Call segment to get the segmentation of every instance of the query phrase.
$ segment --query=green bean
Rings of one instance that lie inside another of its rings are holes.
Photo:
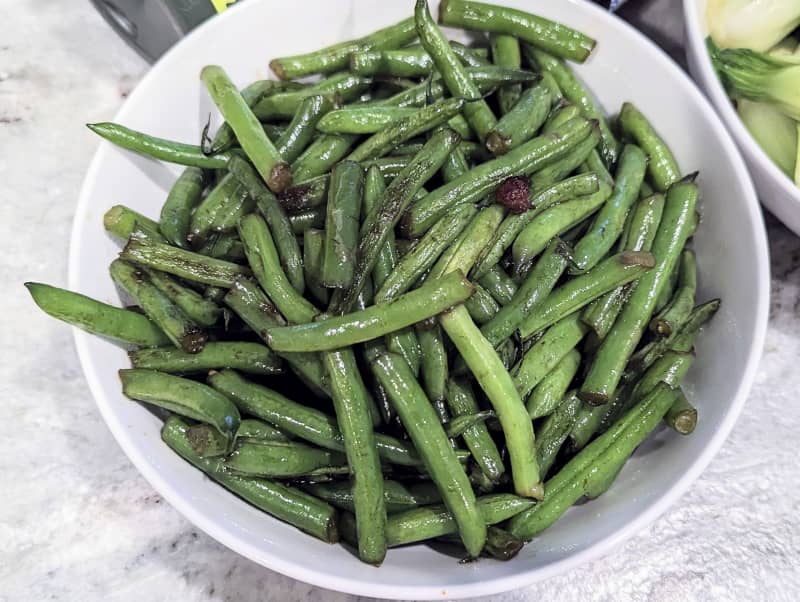
[[[230,158],[236,155],[236,151],[227,151],[206,156],[200,146],[182,143],[160,138],[130,129],[118,124],[107,122],[86,125],[90,130],[107,140],[120,147],[138,154],[162,161],[206,169],[221,169],[225,168]]]
[[[586,160],[580,167],[579,169],[581,173],[591,172],[597,174],[601,179],[603,181],[613,186],[614,182],[614,179],[606,166],[596,147],[587,155]]]
[[[383,177],[385,182],[390,182],[396,178],[408,165],[412,158],[407,156],[395,156],[393,155],[364,162],[362,164],[365,168],[376,167],[380,172]]]
[[[518,289],[517,285],[505,271],[499,265],[495,265],[488,269],[485,275],[480,278],[479,282],[498,302],[502,306],[510,303]]]
[[[324,116],[317,125],[317,129],[321,132],[331,134],[373,134],[402,118],[406,118],[416,113],[418,109],[410,107],[403,107],[372,105],[362,106],[354,105],[332,111]]]
[[[279,93],[263,98],[253,107],[252,111],[260,121],[273,121],[277,119],[291,119],[304,99],[310,96],[320,95],[324,96],[331,102],[338,104],[357,100],[362,93],[366,90],[371,82],[370,80],[347,72],[340,72],[309,86],[298,90]]]
[[[304,151],[314,138],[316,128],[321,119],[334,107],[330,99],[322,95],[307,96],[299,105],[290,123],[275,144],[276,149],[284,161],[291,163]]]
[[[306,532],[328,543],[335,543],[339,538],[336,521],[336,511],[328,504],[300,491],[269,480],[236,476],[223,472],[220,459],[201,459],[193,450],[186,437],[187,424],[173,415],[166,421],[162,429],[161,435],[164,442],[179,455],[226,488],[261,510]]]
[[[552,478],[545,484],[546,494],[545,501],[511,519],[508,530],[515,536],[528,540],[549,526],[557,519],[588,490],[595,489],[599,483],[607,480],[609,472],[616,473],[620,462],[624,462],[660,421],[674,401],[676,393],[663,383],[657,387],[623,417],[609,430],[576,455]]]
[[[422,483],[414,485],[407,485],[397,481],[386,480],[382,483],[386,508],[389,513],[397,513],[420,506],[441,502],[441,497],[435,485],[428,483]],[[310,484],[303,487],[309,493],[343,510],[354,512],[353,492],[350,482],[337,482]]]
[[[531,176],[531,188],[535,191],[556,184],[580,168],[587,158],[596,147],[600,138],[599,129],[592,121],[593,126],[589,135],[576,145],[566,154],[558,160],[551,163],[538,171]]]
[[[577,372],[581,361],[581,354],[574,348],[565,356],[559,362],[539,383],[532,392],[528,402],[529,413],[533,419],[551,414],[562,400]]]
[[[432,407],[407,365],[400,357],[393,354],[383,354],[371,362],[371,367],[377,379],[386,390],[393,405],[439,491],[446,506],[456,521],[465,548],[472,557],[477,556],[485,543],[486,535],[486,526],[477,505],[476,498],[468,480]],[[391,544],[387,520],[387,544]]]
[[[416,193],[435,172],[440,168],[446,157],[459,141],[459,136],[449,129],[442,129],[433,134],[424,147],[392,182],[387,188],[381,202],[369,215],[362,226],[357,256],[358,258],[353,286],[340,296],[336,304],[331,303],[335,313],[346,311],[354,301],[375,264],[379,253],[389,234],[395,227]]]
[[[324,239],[325,235],[323,231],[316,229],[309,229],[304,232],[303,244],[305,281],[309,291],[315,299],[324,305],[328,302],[329,297],[328,290],[321,285],[321,270],[322,254],[324,250]]]
[[[120,255],[121,259],[177,276],[186,280],[228,288],[232,285],[237,276],[248,275],[250,270],[237,264],[207,257],[193,252],[173,247],[169,245],[144,240],[138,235],[134,234]]]
[[[363,171],[359,164],[352,161],[344,161],[337,164],[332,171],[327,208],[325,239],[321,270],[321,284],[329,288],[348,288],[352,283],[353,277],[364,181]]]
[[[40,283],[26,281],[25,285],[37,306],[49,315],[86,331],[119,341],[143,347],[157,347],[167,344],[171,341],[164,332],[146,317],[138,313],[106,304],[77,293]]]
[[[354,135],[335,135],[331,134],[318,137],[292,165],[293,174],[298,182],[304,182],[328,172],[335,164],[347,154],[356,139]]]
[[[514,377],[514,384],[522,399],[527,398],[530,393],[542,380],[580,341],[589,329],[579,319],[577,312],[564,318],[549,328],[534,344],[525,354],[513,371]]]
[[[443,99],[426,107],[419,109],[409,116],[400,118],[392,122],[359,145],[347,158],[353,161],[363,161],[374,158],[378,158],[389,153],[395,146],[420,134],[428,131],[445,122],[461,111],[464,106],[464,101],[460,99]]]
[[[521,69],[521,54],[519,42],[515,36],[502,34],[492,34],[489,36],[491,47],[492,62],[497,66],[501,67],[517,69]],[[517,84],[509,84],[498,89],[497,94],[498,105],[502,116],[508,113],[517,101],[521,92],[521,85]]]
[[[504,154],[533,137],[544,123],[550,111],[553,101],[552,95],[545,82],[541,82],[522,92],[514,106],[502,117],[486,137],[486,148],[495,155]]]
[[[379,252],[371,275],[375,290],[379,291],[389,275],[395,268],[397,261],[397,252],[395,244],[394,232],[390,230],[382,247]],[[386,190],[384,179],[377,166],[372,166],[367,170],[364,183],[364,190],[362,208],[362,219],[366,219],[369,214],[379,205]],[[377,291],[373,298],[378,299]]]
[[[650,329],[659,336],[668,336],[678,329],[690,314],[694,306],[697,283],[695,255],[691,250],[685,249],[681,254],[678,265],[678,282],[676,290],[671,300],[667,305],[650,323]]]
[[[578,410],[583,403],[574,392],[565,397],[552,414],[548,416],[538,430],[537,439],[537,458],[542,474],[546,475],[553,464],[562,445],[569,435],[574,423]]]
[[[478,201],[496,187],[498,182],[510,176],[533,172],[545,165],[560,158],[591,133],[592,126],[588,121],[577,119],[549,135],[537,137],[514,149],[507,154],[478,166],[462,176],[445,185],[434,190],[412,206],[404,216],[401,226],[407,236],[417,237],[422,234],[450,209],[459,204]]]
[[[498,6],[466,0],[444,0],[439,7],[439,21],[444,25],[499,34],[507,34],[561,57],[578,62],[584,62],[595,46],[595,40],[562,24],[522,11],[502,6]]]
[[[144,274],[151,283],[185,313],[188,318],[202,326],[213,326],[219,318],[221,311],[217,304],[205,298],[199,293],[185,286],[169,275],[155,270],[144,269]]]
[[[690,181],[683,181],[672,186],[667,196],[663,215],[652,246],[652,252],[657,261],[655,267],[639,279],[630,297],[611,330],[601,344],[590,367],[579,393],[583,400],[594,405],[601,405],[611,398],[622,375],[623,370],[651,318],[657,298],[665,284],[670,272],[674,269],[686,240],[697,198],[697,187]]]
[[[448,183],[468,172],[470,168],[469,164],[466,159],[463,152],[460,148],[455,148],[446,159],[441,169],[441,176],[444,183]]]
[[[317,73],[328,73],[346,68],[351,53],[368,50],[378,50],[400,48],[413,40],[416,35],[413,19],[409,18],[360,38],[336,44],[310,53],[273,59],[270,63],[270,68],[281,79],[294,79]]]
[[[549,207],[573,198],[595,193],[600,190],[599,179],[593,174],[582,174],[564,180],[540,190],[530,193],[529,198],[532,209],[520,214],[511,213],[506,216],[489,245],[483,251],[472,273],[473,279],[479,279],[485,275],[491,267],[497,264],[519,234],[529,222]]]
[[[646,157],[642,150],[633,145],[626,145],[621,153],[615,175],[613,193],[597,214],[588,231],[574,247],[573,260],[577,271],[584,271],[592,268],[610,250],[614,243],[622,233],[626,217],[634,203],[638,198],[638,192],[644,177],[646,162]]]
[[[159,227],[161,234],[172,244],[184,248],[188,248],[188,238],[192,211],[199,202],[204,188],[204,175],[202,169],[195,167],[187,167],[174,183],[160,212]]]
[[[290,187],[278,196],[278,201],[287,213],[292,214],[315,208],[325,204],[327,200],[328,190],[330,177],[329,174],[324,174]]]
[[[619,117],[619,124],[624,134],[635,141],[644,151],[648,158],[648,172],[653,183],[658,191],[663,193],[668,191],[669,187],[680,179],[680,170],[670,149],[660,137],[647,119],[632,103],[627,102],[623,104]]]
[[[149,403],[186,417],[211,425],[230,440],[239,426],[240,416],[237,407],[223,395],[202,383],[152,370],[142,369],[124,369],[119,371],[119,376],[122,382],[123,394],[132,399]]]
[[[613,326],[614,322],[621,311],[629,296],[631,290],[629,286],[623,286],[615,289],[597,299],[588,305],[582,313],[582,319],[591,329],[598,343],[604,339]]]
[[[467,447],[470,451],[481,471],[490,481],[495,482],[499,480],[505,469],[500,453],[484,422],[478,422],[466,429],[461,435]],[[449,378],[446,387],[446,400],[454,420],[463,416],[473,416],[479,413],[479,407],[470,383],[463,378]]]
[[[611,168],[616,162],[619,151],[619,144],[611,130],[607,120],[590,92],[563,61],[542,50],[526,46],[522,48],[530,58],[539,68],[543,72],[550,73],[567,100],[579,107],[584,118],[598,120],[601,135],[600,152],[607,166]]]
[[[512,535],[503,529],[490,525],[487,529],[487,541],[484,550],[485,554],[497,560],[504,561],[509,561],[516,557],[524,546],[524,542],[520,539]]]
[[[688,435],[692,433],[696,427],[698,416],[697,409],[688,400],[682,390],[680,390],[675,400],[665,416],[664,419],[668,426],[677,432],[683,435]]]
[[[519,330],[522,338],[528,338],[553,324],[559,320],[581,309],[590,302],[608,292],[639,278],[655,266],[655,260],[649,252],[639,251],[626,251],[607,259],[588,272],[569,281],[554,291],[521,323]]]
[[[464,205],[456,208],[448,215],[444,217],[431,228],[414,248],[402,258],[394,270],[388,276],[375,297],[375,303],[384,303],[407,291],[434,263],[441,254],[469,224],[477,213],[477,209],[472,205]]]
[[[244,439],[252,439],[274,441],[289,441],[290,437],[280,430],[258,419],[247,418],[242,419],[234,437],[234,442]]]
[[[158,223],[123,205],[115,205],[106,212],[103,217],[104,228],[109,232],[118,238],[125,240],[129,239],[134,230],[138,229],[142,235],[154,242],[167,242],[160,232],[160,228]]]
[[[351,53],[349,59],[349,71],[362,76],[378,75],[403,78],[427,76],[432,72],[434,65],[430,55],[420,46],[413,46],[399,49],[372,51],[360,51]],[[449,42],[452,49],[464,65],[476,67],[487,64],[483,58],[478,58],[474,51],[454,42]]]
[[[457,272],[432,281],[385,304],[372,306],[360,311],[296,326],[272,328],[266,333],[268,344],[275,351],[320,351],[336,349],[376,338],[429,318],[468,298],[474,289],[461,273]]]
[[[295,402],[274,391],[246,380],[233,371],[226,370],[209,374],[208,381],[212,387],[232,400],[242,412],[259,418],[276,426],[287,433],[308,441],[320,447],[336,451],[345,451],[345,445],[337,425],[336,419],[314,408]],[[375,444],[382,459],[389,463],[406,466],[420,466],[421,461],[415,450],[407,443],[386,435],[375,433]]]
[[[417,328],[416,337],[419,343],[422,381],[423,388],[427,396],[434,404],[441,403],[445,398],[448,375],[448,366],[447,351],[445,347],[442,333],[438,324],[431,328]]]
[[[546,246],[553,237],[563,234],[575,226],[579,224],[603,205],[611,195],[611,188],[601,182],[598,191],[592,194],[576,198],[549,208],[538,215],[523,228],[512,245],[512,251],[515,267],[518,274],[523,274],[531,262]]]
[[[504,208],[500,205],[492,205],[479,211],[451,246],[439,259],[426,276],[427,280],[438,278],[445,274],[458,270],[466,274],[473,266],[483,248],[487,245],[503,218]]]
[[[314,208],[290,215],[288,217],[292,233],[296,236],[300,236],[309,230],[314,229],[320,230],[324,228],[326,213],[325,207],[314,207]]]
[[[491,320],[495,314],[499,311],[500,307],[493,297],[480,285],[475,285],[475,290],[473,294],[464,304],[474,322],[478,324],[484,324]]]
[[[676,265],[669,274],[666,285],[661,290],[656,302],[653,310],[656,314],[662,311],[668,304],[672,298],[677,286],[679,274],[678,266]],[[688,229],[691,234],[692,228],[691,224]],[[690,233],[687,237],[687,240],[690,236]]]
[[[376,449],[369,407],[369,397],[360,375],[353,352],[350,348],[323,353],[323,360],[329,376],[337,421],[344,441],[347,459],[351,474],[353,499],[357,524],[359,556],[362,561],[378,565],[384,560],[386,548],[385,534],[386,514],[381,467]]]
[[[245,342],[208,342],[199,353],[191,354],[172,348],[144,349],[130,352],[129,356],[134,368],[143,368],[178,374],[188,374],[228,368],[240,370],[247,373],[258,375],[273,375],[281,372],[281,360],[265,346],[257,343]]]
[[[255,166],[262,179],[273,192],[281,192],[291,184],[292,178],[289,166],[266,135],[254,113],[223,69],[215,65],[207,65],[201,71],[200,76],[214,102],[231,128],[245,153]]]
[[[233,230],[226,232],[218,232],[213,234],[203,242],[201,246],[198,247],[194,250],[199,254],[236,263],[244,263],[245,259],[244,250],[242,244],[237,235]]]
[[[482,335],[495,347],[510,336],[530,314],[536,305],[546,298],[566,269],[569,259],[569,250],[564,243],[557,239],[552,241],[542,256],[517,290],[511,300],[505,305],[486,323],[481,328]]]
[[[550,116],[546,121],[542,128],[542,134],[546,134],[551,132],[560,127],[565,123],[581,115],[580,108],[572,104],[565,104],[559,108],[553,110]]]
[[[412,327],[406,327],[387,334],[385,338],[386,347],[389,351],[398,355],[404,359],[415,376],[418,376],[421,368],[421,351],[418,339],[414,330]]]
[[[448,312],[440,316],[440,322],[467,365],[486,394],[497,415],[506,439],[506,444],[509,454],[515,491],[519,495],[541,499],[544,491],[539,477],[534,450],[535,442],[532,423],[522,400],[517,392],[513,381],[495,352],[490,342],[486,340],[472,321],[466,309],[462,306],[458,306]]]
[[[201,201],[191,216],[189,240],[194,243],[202,243],[211,232],[222,232],[234,228],[239,218],[253,210],[255,203],[249,196],[243,186],[230,174],[226,174],[211,190],[207,196]]]
[[[294,235],[291,223],[285,212],[271,191],[263,186],[254,169],[245,161],[237,159],[229,163],[229,171],[245,188],[250,196],[255,199],[256,206],[268,225],[280,262],[281,267],[293,288],[301,295],[304,290],[304,283],[302,259],[298,242]]]
[[[169,338],[175,346],[189,353],[196,353],[201,351],[207,340],[208,335],[200,326],[188,317],[185,312],[164,293],[151,282],[149,277],[135,267],[118,259],[111,262],[110,271],[112,278],[141,308],[147,317],[160,327]]]
[[[427,0],[417,0],[415,7],[415,20],[417,32],[423,47],[430,55],[446,87],[453,96],[468,101],[463,110],[464,116],[480,140],[484,141],[489,131],[493,128],[497,121],[489,106],[481,97],[480,91],[449,45],[446,38],[431,16],[428,7]]]
[[[281,267],[270,229],[262,218],[255,214],[250,214],[241,220],[239,226],[239,233],[244,246],[248,261],[259,283],[289,322],[301,324],[312,320],[319,312],[310,302],[304,299],[292,285]]]
[[[390,548],[431,539],[458,532],[459,528],[454,516],[445,505],[430,505],[391,515],[387,522],[387,542]],[[488,495],[477,498],[477,508],[481,519],[487,526],[500,523],[534,506],[533,501],[522,497],[502,493]]]
[[[231,440],[211,426],[204,423],[199,423],[188,427],[185,431],[186,438],[194,451],[197,455],[203,458],[210,458],[223,456],[229,453],[231,445]]]
[[[224,459],[224,468],[234,474],[258,477],[276,478],[281,479],[295,477],[334,474],[340,474],[348,469],[345,465],[346,460],[343,454],[313,447],[301,443],[261,440],[246,440],[238,443],[233,452]]]

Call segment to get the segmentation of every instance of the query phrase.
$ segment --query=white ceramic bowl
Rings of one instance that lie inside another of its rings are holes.
[[[745,165],[716,114],[684,73],[652,43],[620,20],[584,1],[504,0],[506,4],[535,11],[594,35],[600,43],[590,61],[576,69],[613,113],[626,100],[632,100],[652,119],[673,149],[685,173],[700,170],[703,216],[696,243],[700,277],[699,299],[721,297],[724,301],[720,313],[698,343],[699,360],[688,378],[687,392],[700,410],[700,425],[690,438],[662,431],[635,454],[610,492],[595,501],[571,509],[564,518],[529,545],[512,563],[486,560],[464,565],[423,545],[390,551],[381,569],[362,564],[343,547],[326,545],[261,513],[209,481],[164,446],[159,439],[160,422],[143,407],[122,397],[116,371],[129,363],[122,349],[76,330],[75,337],[80,360],[100,410],[120,445],[151,485],[192,522],[231,549],[274,570],[323,587],[367,596],[426,599],[486,595],[520,587],[562,572],[605,553],[661,514],[697,477],[725,440],[748,395],[762,347],[767,319],[769,283],[766,240],[760,210]],[[222,64],[239,84],[267,76],[269,58],[310,49],[363,34],[412,14],[412,0],[330,2],[326,0],[249,0],[197,29],[158,62],[129,97],[115,120],[128,126],[178,140],[195,141],[212,107],[197,77],[203,64]],[[112,205],[120,202],[155,217],[177,170],[102,144],[88,171],[75,217],[70,258],[70,287],[112,303],[118,299],[106,269],[119,247],[103,232],[101,216]]]
[[[706,93],[736,141],[747,163],[761,200],[774,214],[796,234],[800,234],[800,188],[784,173],[775,164],[748,131],[727,95],[714,69],[706,48],[705,41],[709,31],[706,22],[706,12],[707,0],[683,0],[685,27],[685,48],[690,71],[695,79]]]

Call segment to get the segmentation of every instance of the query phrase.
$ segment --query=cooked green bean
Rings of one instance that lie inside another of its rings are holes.
[[[593,121],[592,128],[588,136],[576,145],[564,156],[539,170],[531,176],[531,189],[538,190],[556,184],[580,168],[595,148],[600,138],[599,129]]]
[[[577,119],[549,135],[537,137],[514,149],[505,155],[477,166],[462,176],[434,190],[411,207],[403,218],[401,226],[406,235],[414,237],[420,236],[448,211],[458,204],[478,201],[496,187],[497,183],[510,176],[522,173],[530,173],[560,158],[591,133],[592,126],[587,120]]]
[[[574,348],[565,356],[559,362],[539,383],[534,389],[528,401],[529,414],[534,419],[551,414],[563,399],[580,366],[581,354]]]
[[[483,474],[492,482],[498,481],[505,470],[501,455],[484,422],[478,422],[466,429],[461,435],[465,443]],[[479,407],[470,383],[463,378],[449,378],[446,387],[446,400],[454,420],[463,416],[474,416],[479,413]]]
[[[245,263],[245,258],[243,246],[234,230],[225,232],[217,232],[212,234],[198,247],[194,249],[199,254],[214,258],[229,261],[236,263]]]
[[[192,320],[203,326],[213,326],[220,317],[221,311],[217,304],[205,298],[199,293],[192,289],[185,286],[169,275],[155,270],[143,269],[147,279],[176,305]]]
[[[580,341],[589,329],[580,320],[577,312],[564,318],[549,328],[533,345],[525,354],[513,371],[515,388],[523,399],[527,398],[533,389]]]
[[[340,160],[347,154],[358,136],[342,134],[329,134],[318,137],[292,164],[292,172],[297,182],[306,182],[311,179],[326,173]]]
[[[420,370],[422,378],[422,385],[425,392],[434,405],[441,404],[445,398],[448,375],[448,359],[441,328],[437,324],[432,327],[422,327],[416,329],[416,337],[419,344],[420,356]]]
[[[310,86],[297,90],[278,93],[262,98],[251,110],[260,121],[272,121],[282,119],[292,119],[303,100],[309,96],[320,95],[325,96],[328,100],[337,104],[357,100],[362,93],[368,88],[371,80],[346,72],[340,72]]]
[[[475,285],[475,290],[473,294],[464,304],[474,322],[478,324],[484,324],[491,320],[495,314],[499,311],[500,307],[496,301],[484,288],[479,285]]]
[[[226,455],[230,452],[231,444],[231,440],[227,437],[219,432],[216,428],[204,423],[198,423],[186,428],[185,434],[188,441],[195,453],[201,457],[206,458],[220,457]]]
[[[347,288],[352,284],[358,239],[359,222],[363,193],[364,175],[360,164],[348,160],[337,163],[332,172],[327,207],[325,239],[320,278],[322,285],[328,288]]]
[[[159,227],[161,234],[172,244],[184,248],[188,248],[188,240],[192,211],[199,202],[204,188],[204,175],[202,169],[195,167],[187,167],[174,183],[160,212]]]
[[[565,123],[577,117],[581,116],[580,108],[572,104],[565,104],[559,108],[554,108],[550,116],[546,121],[542,128],[542,134],[546,134],[551,132],[560,127]]]
[[[200,76],[212,99],[235,134],[238,141],[245,153],[255,166],[262,179],[273,192],[281,192],[291,184],[292,176],[288,163],[281,157],[274,144],[270,141],[250,107],[223,69],[215,65],[209,65],[202,68]]]
[[[413,19],[409,18],[360,38],[336,44],[310,53],[277,58],[270,61],[270,68],[281,79],[294,79],[313,74],[333,72],[347,67],[349,57],[351,53],[360,51],[399,48],[411,42],[416,35]]]
[[[431,483],[422,483],[411,485],[391,480],[384,480],[383,485],[384,499],[387,512],[392,513],[397,513],[417,507],[441,502],[441,497],[436,487]],[[343,510],[354,512],[353,491],[350,483],[343,481],[310,484],[303,487],[309,493]]]
[[[386,513],[383,487],[384,483],[370,416],[370,401],[351,348],[323,353],[323,360],[329,376],[333,401],[340,432],[344,441],[347,460],[351,476],[353,500],[357,525],[359,556],[362,561],[378,565],[384,560],[386,549],[385,531]]]
[[[374,134],[397,120],[413,115],[419,110],[411,107],[403,107],[372,105],[362,106],[354,105],[332,111],[325,115],[316,126],[320,132],[332,134]]]
[[[357,297],[374,266],[383,245],[418,191],[438,170],[449,153],[459,143],[459,136],[451,130],[445,128],[435,132],[426,143],[424,147],[392,182],[387,188],[379,205],[370,213],[362,226],[357,256],[358,258],[353,285],[332,304],[333,313],[345,312]]]
[[[306,149],[313,139],[319,122],[334,106],[330,99],[322,95],[307,96],[300,104],[287,128],[276,142],[275,147],[284,161],[291,163]]]
[[[383,305],[376,305],[363,310],[295,326],[269,329],[267,333],[268,346],[277,351],[321,351],[335,349],[376,338],[429,318],[466,299],[472,294],[473,286],[457,271],[430,282]]]
[[[567,100],[580,108],[583,116],[588,119],[597,120],[599,124],[601,136],[600,150],[606,164],[609,168],[616,163],[619,151],[619,143],[616,139],[602,111],[597,104],[592,94],[574,74],[572,70],[561,60],[544,51],[524,45],[523,49],[542,72],[550,73]]]
[[[241,220],[239,226],[239,233],[244,246],[248,261],[258,281],[281,312],[289,322],[301,324],[312,321],[319,312],[311,303],[302,297],[289,281],[280,264],[277,251],[271,233],[270,229],[261,217],[255,214],[250,214]]]
[[[488,243],[502,220],[505,209],[500,205],[495,204],[480,210],[451,246],[439,259],[426,276],[426,280],[434,279],[457,270],[467,274],[472,267],[482,250]]]
[[[566,202],[550,207],[538,215],[523,228],[513,243],[512,250],[515,267],[518,274],[523,274],[532,261],[546,246],[553,237],[563,234],[583,221],[602,206],[607,200],[611,194],[611,188],[604,183],[600,183],[598,191],[592,194],[575,198]]]
[[[313,447],[300,443],[263,440],[245,440],[238,443],[233,451],[224,460],[225,469],[235,474],[241,475],[282,479],[294,477],[340,474],[347,470],[346,459],[343,454]]]
[[[122,382],[123,392],[127,397],[152,404],[178,414],[213,426],[222,434],[231,440],[239,425],[240,417],[237,407],[225,396],[208,386],[195,381],[152,370],[142,369],[124,369],[119,371],[119,376]]]
[[[543,502],[511,519],[508,529],[513,535],[528,540],[549,526],[582,496],[608,477],[608,472],[617,472],[619,463],[625,460],[657,425],[674,401],[677,393],[663,384],[657,387],[623,417],[609,430],[576,455],[552,478],[545,484],[546,496]]]
[[[154,242],[167,242],[160,232],[160,228],[158,223],[123,205],[115,205],[106,212],[103,217],[104,228],[109,232],[118,238],[127,241],[130,237],[134,230],[138,229],[141,234]]]
[[[489,245],[485,248],[472,272],[473,278],[479,279],[485,275],[491,267],[497,264],[523,228],[538,215],[548,208],[559,203],[575,198],[598,192],[600,188],[599,180],[595,174],[582,174],[564,180],[540,190],[530,193],[529,198],[532,209],[520,214],[511,213],[506,216]]]
[[[421,46],[415,46],[398,49],[384,50],[359,51],[351,53],[349,57],[349,70],[354,73],[365,76],[376,75],[405,78],[427,76],[432,72],[434,66],[431,57]],[[484,58],[479,58],[475,51],[455,42],[449,42],[452,49],[464,65],[476,67],[487,64]]]
[[[370,363],[372,371],[387,392],[392,403],[434,482],[438,487],[445,505],[455,519],[465,548],[472,557],[477,556],[483,547],[486,537],[486,526],[477,505],[475,495],[432,406],[403,359],[393,354],[382,354]],[[387,521],[387,543],[391,545],[389,526]]]
[[[680,170],[670,149],[659,136],[646,118],[632,103],[626,102],[622,107],[619,117],[619,124],[624,134],[632,139],[644,150],[648,158],[648,171],[653,184],[658,191],[663,193],[668,191],[669,187],[680,179]]]
[[[396,267],[389,275],[375,296],[375,303],[382,303],[392,299],[410,289],[417,280],[431,267],[441,254],[459,235],[475,217],[477,210],[473,205],[463,205],[456,208],[449,214],[441,219],[427,232],[416,246],[400,260]]]
[[[246,418],[241,420],[239,427],[235,434],[234,440],[235,442],[241,439],[254,439],[274,441],[289,441],[290,437],[278,429],[260,420],[251,418]]]
[[[385,338],[386,347],[390,351],[400,356],[404,359],[415,376],[418,376],[421,368],[421,351],[418,338],[413,327],[406,327],[387,334]]]
[[[653,256],[657,259],[655,267],[639,279],[628,301],[598,350],[580,389],[580,397],[589,404],[599,405],[606,403],[612,396],[630,356],[640,339],[652,316],[656,300],[675,266],[687,238],[697,198],[697,187],[690,181],[683,181],[672,186],[667,195],[664,211],[652,247]]]
[[[681,254],[678,266],[678,282],[675,293],[667,305],[650,323],[650,329],[659,336],[668,336],[678,329],[690,314],[694,306],[697,282],[695,257],[693,251],[686,249]]]
[[[664,418],[667,425],[677,432],[683,435],[688,435],[692,433],[696,427],[698,416],[697,409],[688,400],[681,389]]]
[[[112,306],[95,300],[83,295],[41,283],[26,282],[25,285],[37,306],[49,315],[86,331],[126,343],[144,347],[158,347],[170,343],[170,340],[162,330],[142,314]]]
[[[174,348],[165,348],[143,349],[130,352],[129,357],[134,368],[143,368],[178,374],[189,374],[229,368],[257,375],[272,375],[281,373],[281,361],[267,346],[256,343],[238,341],[234,342],[208,342],[199,353],[190,354]]]
[[[488,134],[486,138],[486,148],[495,155],[503,154],[525,142],[535,135],[544,123],[550,111],[553,101],[552,95],[548,87],[543,81],[522,92],[513,107],[502,117]]]
[[[309,229],[304,232],[303,242],[303,253],[305,281],[309,291],[317,301],[324,305],[328,302],[329,297],[328,290],[321,285],[321,272],[322,254],[324,250],[324,239],[325,235],[323,231],[316,229]]]
[[[199,204],[191,216],[189,240],[195,244],[201,243],[213,232],[222,232],[235,228],[238,219],[253,210],[255,203],[240,182],[230,174],[226,174]]]
[[[517,69],[521,69],[521,52],[519,42],[515,36],[503,34],[492,34],[489,36],[491,47],[491,54],[493,63],[497,66],[501,67]],[[497,100],[501,115],[508,113],[517,101],[521,92],[521,84],[510,84],[500,87],[497,91]]]
[[[464,116],[480,140],[484,141],[488,133],[495,125],[497,121],[486,101],[482,99],[479,89],[453,51],[442,31],[431,17],[426,0],[417,0],[414,11],[416,28],[421,44],[430,55],[449,92],[456,98],[468,101],[463,107]]]
[[[325,207],[314,207],[314,208],[293,214],[288,216],[289,221],[292,233],[296,236],[301,236],[310,229],[315,229],[319,230],[324,228],[326,213]]]
[[[328,543],[335,543],[339,538],[336,520],[336,512],[329,504],[298,490],[278,483],[263,479],[236,476],[223,472],[221,459],[215,458],[201,458],[193,450],[186,436],[187,424],[173,415],[166,421],[162,429],[161,435],[164,442],[179,455],[231,491],[259,509],[308,533]]]
[[[207,156],[199,146],[177,142],[160,138],[130,129],[118,124],[107,122],[86,125],[90,130],[116,145],[127,150],[162,161],[206,169],[224,169],[231,157],[237,155],[237,151],[227,151]]]
[[[175,346],[189,353],[196,353],[201,351],[207,340],[208,334],[195,322],[168,296],[152,283],[150,279],[146,274],[130,264],[118,259],[112,262],[110,266],[110,273],[112,278],[141,308],[147,317],[160,327],[169,338]]]
[[[562,24],[522,11],[502,6],[481,3],[468,0],[443,0],[439,7],[439,21],[444,25],[479,31],[510,35],[558,56],[579,62],[584,62],[595,46],[595,40]]]
[[[581,309],[590,302],[606,293],[641,277],[655,265],[655,260],[649,252],[639,251],[627,251],[610,257],[590,271],[567,282],[555,290],[535,308],[535,309],[519,326],[520,335],[524,338],[528,338],[553,324],[559,320]]]
[[[540,499],[544,493],[537,466],[534,449],[535,441],[532,423],[522,400],[516,390],[514,383],[491,344],[480,332],[463,306],[458,306],[440,316],[440,322],[479,384],[486,394],[497,415],[504,434],[510,459],[514,489],[518,495]]]
[[[485,275],[480,278],[479,283],[503,306],[510,303],[517,291],[518,287],[511,277],[498,265],[496,264],[488,269]]]
[[[537,458],[542,474],[546,476],[553,463],[562,445],[569,435],[574,423],[578,410],[583,403],[574,392],[565,397],[552,413],[544,421],[537,434]]]
[[[278,196],[278,201],[287,213],[292,214],[315,208],[326,204],[330,177],[328,173],[294,185],[286,190]]]

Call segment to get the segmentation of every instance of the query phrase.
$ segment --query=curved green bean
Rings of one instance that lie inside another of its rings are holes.
[[[281,373],[281,360],[263,344],[239,341],[232,342],[220,341],[207,343],[200,352],[192,354],[173,348],[163,348],[145,349],[129,352],[129,357],[134,368],[145,368],[169,373],[186,374],[205,372],[209,370],[234,369],[257,375],[272,375]]]
[[[204,175],[202,169],[195,167],[187,167],[174,183],[160,212],[159,229],[162,235],[172,244],[187,249],[192,212],[195,207],[199,202],[204,188]]]
[[[632,103],[627,102],[623,104],[619,117],[619,124],[624,134],[634,140],[644,150],[648,158],[648,172],[653,183],[658,191],[663,193],[668,191],[669,187],[680,179],[680,170],[672,152],[660,137],[647,119]]]
[[[551,414],[563,399],[580,366],[581,356],[577,350],[573,349],[559,361],[557,365],[542,379],[532,392],[528,402],[529,413],[533,419]]]

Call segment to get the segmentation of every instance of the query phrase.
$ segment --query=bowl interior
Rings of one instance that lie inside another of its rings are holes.
[[[259,512],[213,484],[167,449],[159,440],[159,422],[150,412],[123,397],[115,371],[128,365],[125,353],[107,342],[76,331],[76,343],[86,376],[100,409],[117,440],[140,471],[171,504],[209,534],[236,551],[275,570],[324,587],[371,596],[414,598],[462,597],[500,592],[552,575],[602,553],[653,519],[699,474],[726,437],[747,395],[761,349],[766,321],[768,286],[767,253],[761,215],[742,161],[713,111],[677,66],[639,33],[591,4],[582,1],[504,0],[503,4],[534,11],[587,32],[600,40],[596,53],[576,70],[613,114],[625,100],[634,101],[656,125],[673,149],[685,173],[700,171],[703,219],[695,240],[700,272],[699,298],[723,297],[722,311],[698,343],[699,360],[689,376],[687,390],[702,416],[696,432],[686,439],[662,431],[639,450],[609,492],[600,499],[571,509],[565,517],[506,564],[487,560],[464,565],[423,545],[391,551],[380,570],[363,564],[342,547],[325,545]],[[194,142],[213,108],[198,78],[201,66],[210,63],[222,64],[239,84],[268,76],[267,63],[271,57],[307,50],[357,36],[412,14],[411,0],[378,2],[363,0],[333,3],[323,0],[245,2],[198,29],[166,55],[137,87],[115,119],[123,124],[168,138]],[[155,218],[178,169],[134,156],[103,143],[87,175],[75,219],[70,260],[70,287],[112,303],[118,299],[106,268],[120,247],[102,231],[102,214],[113,204],[122,203]]]

